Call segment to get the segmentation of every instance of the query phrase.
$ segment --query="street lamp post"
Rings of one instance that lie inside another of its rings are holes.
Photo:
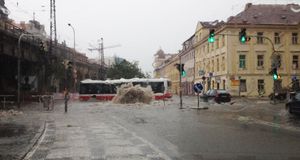
[[[21,80],[21,49],[20,44],[22,37],[26,35],[27,34],[22,33],[19,37],[18,42],[18,53],[17,68],[17,80],[18,78],[17,84],[18,82],[17,87],[17,103],[19,109],[20,107],[20,96]]]
[[[21,105],[20,99],[20,95],[21,83],[21,53],[22,55],[21,50],[21,39],[25,36],[41,36],[39,35],[29,34],[23,33],[19,36],[18,41],[18,53],[17,68],[17,80],[18,78],[17,85],[17,104],[19,109]]]
[[[75,59],[76,50],[75,49],[75,30],[73,26],[72,27],[71,23],[68,23],[68,27],[69,26],[72,28],[73,32],[73,45],[74,53],[72,59],[74,70],[76,70]],[[74,89],[74,92],[76,92],[76,82],[77,84],[76,79],[74,76],[74,87],[73,85]]]

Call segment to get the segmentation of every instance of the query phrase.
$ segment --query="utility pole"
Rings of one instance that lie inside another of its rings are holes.
[[[104,54],[104,49],[113,48],[119,47],[121,46],[120,44],[106,47],[104,47],[103,38],[101,38],[99,42],[99,47],[97,48],[98,47],[94,48],[90,48],[87,50],[94,51],[98,51],[99,55],[99,61],[101,74],[103,74],[101,77],[98,71],[98,79],[104,79],[104,69],[105,65]]]
[[[52,63],[50,59],[51,56],[56,49],[57,43],[57,38],[56,21],[56,7],[55,0],[50,0],[50,31],[49,48],[49,54],[46,55],[47,60],[45,65],[44,63],[43,68],[43,74],[44,78],[43,83],[44,81],[43,87],[43,91],[44,93],[47,88],[46,87],[48,82],[47,81],[47,77],[46,66],[47,66],[46,64],[50,64]],[[54,41],[54,45],[53,43]]]
[[[49,52],[51,55],[53,50],[57,45],[57,38],[56,21],[56,7],[55,0],[50,0],[50,41]],[[53,40],[54,42],[54,48],[53,45]],[[54,38],[53,36],[54,34]]]
[[[100,53],[99,51],[100,56],[99,54],[100,62],[101,66],[104,66],[105,65],[104,56],[104,51],[103,46],[104,46],[103,42],[103,38],[102,37],[99,45]]]
[[[183,109],[182,94],[182,67],[180,67],[179,79],[179,83],[180,91],[179,90],[180,98],[180,109]],[[182,66],[181,56],[179,54],[179,65]]]

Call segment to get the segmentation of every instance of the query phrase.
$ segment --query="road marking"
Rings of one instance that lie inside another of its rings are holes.
[[[26,155],[23,159],[24,160],[30,160],[31,158],[39,147],[40,145],[43,141],[45,137],[48,126],[49,125],[48,122],[45,122],[43,131],[37,142],[36,142],[32,148]]]
[[[156,147],[151,143],[145,139],[139,136],[134,132],[129,130],[121,125],[117,123],[114,124],[121,128],[125,131],[131,134],[132,134],[133,137],[135,137],[140,140],[144,143],[146,144],[152,149],[159,154],[159,156],[163,158],[165,160],[172,160],[171,158],[158,148]],[[118,120],[120,119],[114,116],[112,116],[113,119]]]

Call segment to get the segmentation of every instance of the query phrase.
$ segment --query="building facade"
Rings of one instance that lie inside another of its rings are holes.
[[[163,50],[160,49],[154,56],[155,56],[155,59],[153,63],[154,71],[154,77],[157,78],[168,78],[171,82],[171,87],[170,89],[171,93],[176,94],[180,93],[179,92],[179,73],[177,69],[176,68],[176,64],[180,63],[179,62],[179,54],[165,54]]]
[[[300,50],[299,38],[300,30],[300,14],[293,11],[293,7],[299,8],[299,5],[292,4],[288,5],[257,5],[247,4],[244,11],[233,17],[230,17],[226,23],[214,27],[215,31],[215,43],[207,43],[210,26],[200,25],[204,23],[198,24],[195,34],[197,38],[195,46],[196,58],[196,62],[195,73],[200,73],[196,76],[196,80],[206,84],[206,90],[210,88],[228,89],[232,95],[252,96],[256,96],[260,95],[267,96],[273,92],[273,85],[274,81],[270,72],[274,66],[277,66],[280,79],[276,81],[284,88],[290,86],[293,77],[300,78],[299,64]],[[239,39],[239,33],[243,27],[248,35],[251,39],[245,43],[241,43]]]
[[[225,36],[219,36],[214,43],[209,43],[207,39],[210,31],[212,29],[216,30],[222,26],[224,22],[215,21],[211,22],[198,22],[196,29],[195,36],[194,51],[195,49],[195,81],[200,82],[204,85],[205,91],[212,88],[221,89],[225,89],[226,79],[222,78],[221,75],[225,75],[227,71],[226,64],[226,58]]]
[[[172,73],[175,75],[178,71],[174,65],[180,61],[185,64],[184,68],[187,73],[186,77],[182,77],[182,93],[188,95],[192,93],[192,85],[197,82],[202,83],[206,92],[209,89],[223,89],[227,90],[234,96],[268,96],[275,91],[279,92],[292,87],[292,79],[300,79],[300,69],[299,65],[300,57],[300,42],[299,38],[300,32],[300,15],[296,10],[300,5],[295,4],[279,5],[254,5],[250,3],[246,5],[244,10],[235,16],[229,17],[227,21],[198,22],[196,28],[195,34],[183,43],[183,47],[178,56],[179,60],[175,64],[169,63],[165,63],[168,58],[160,51],[155,54],[154,69],[155,77],[167,77]],[[245,43],[240,42],[240,33],[244,28],[248,37]],[[279,76],[279,80],[274,80],[272,74],[273,68],[277,69]],[[213,31],[215,40],[212,43],[208,42],[209,34]]]
[[[190,38],[185,41],[182,45],[182,49],[180,53],[179,52],[179,57],[182,64],[184,64],[184,68],[186,75],[182,76],[182,86],[181,84],[182,90],[182,94],[185,95],[194,95],[193,86],[195,79],[195,68],[194,70],[195,64],[195,52],[194,47],[195,35],[192,35]]]

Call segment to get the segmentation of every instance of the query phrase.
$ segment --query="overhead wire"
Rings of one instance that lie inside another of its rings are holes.
[[[50,10],[46,9],[42,9],[30,10],[22,8],[21,5],[23,3],[19,3],[19,1],[7,0],[6,0],[9,4],[8,10],[10,10],[10,14],[15,13],[23,14],[22,15],[22,19],[31,19],[33,18],[33,14],[36,12],[45,12]],[[20,15],[14,14],[12,14],[16,17],[21,19]],[[41,5],[41,7],[45,8],[45,5]]]

